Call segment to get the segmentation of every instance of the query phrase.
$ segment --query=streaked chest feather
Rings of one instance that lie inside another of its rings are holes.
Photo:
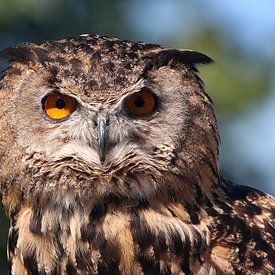
[[[96,204],[91,208],[66,208],[60,209],[46,208],[44,212],[35,212],[29,207],[23,207],[17,216],[15,226],[11,227],[9,239],[10,258],[13,274],[142,274],[190,274],[198,263],[204,262],[203,258],[210,239],[207,227],[202,225],[198,226],[186,223],[176,216],[174,212],[164,208],[155,210],[144,205],[119,207],[115,204]]]

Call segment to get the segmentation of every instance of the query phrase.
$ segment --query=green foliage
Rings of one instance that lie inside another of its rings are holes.
[[[269,66],[258,57],[253,58],[245,53],[244,54],[240,48],[237,48],[233,41],[225,40],[220,32],[221,30],[205,28],[202,27],[199,31],[194,34],[187,42],[187,48],[198,50],[209,55],[215,62],[213,65],[200,67],[200,75],[206,84],[206,88],[213,100],[217,111],[225,116],[235,115],[242,110],[248,105],[260,100],[266,95],[268,88],[270,88],[272,79],[272,71]],[[227,44],[228,42],[232,44]]]
[[[94,33],[118,35],[125,33],[127,26],[124,21],[123,12],[124,14],[123,3],[127,0],[121,0],[117,1],[113,0],[94,1],[84,0],[27,0],[23,1],[17,0],[0,0],[0,32],[5,34],[14,36],[24,41],[30,37],[36,41],[42,41],[46,39],[53,39],[85,33]]]

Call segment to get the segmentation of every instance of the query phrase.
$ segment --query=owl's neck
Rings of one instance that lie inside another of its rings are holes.
[[[136,196],[132,195],[131,190],[127,189],[125,193],[115,192],[107,192],[97,199],[92,192],[84,188],[81,190],[59,189],[47,191],[41,190],[28,195],[22,203],[24,209],[29,209],[29,229],[32,233],[45,235],[50,234],[56,235],[60,229],[70,231],[71,221],[75,221],[84,228],[95,222],[93,216],[93,214],[97,223],[99,219],[104,219],[104,215],[114,211],[127,212],[139,209],[154,209],[154,211],[160,212],[165,209],[163,214],[166,215],[176,204],[180,209],[180,219],[189,224],[198,224],[202,217],[201,210],[211,206],[211,202],[218,196],[222,195],[222,191],[219,174],[215,172],[218,169],[198,163],[196,169],[196,173],[183,174],[171,173],[165,178],[158,178],[159,182],[154,182],[158,179],[151,177],[146,181],[149,187],[143,186],[148,189],[143,192],[137,192]],[[20,216],[20,213],[14,212],[16,216]],[[154,183],[155,189],[151,188]],[[141,179],[146,182],[145,178]]]

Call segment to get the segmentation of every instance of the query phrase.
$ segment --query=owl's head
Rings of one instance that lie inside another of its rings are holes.
[[[204,91],[202,82],[198,76],[195,64],[200,63],[208,63],[212,60],[201,53],[185,50],[166,49],[156,45],[132,42],[99,36],[85,35],[58,41],[48,42],[40,45],[28,44],[9,48],[1,52],[1,57],[7,58],[11,62],[1,81],[0,99],[1,165],[1,178],[2,190],[16,187],[26,198],[36,192],[47,192],[59,190],[88,193],[95,198],[109,194],[130,197],[147,197],[158,192],[171,192],[179,177],[199,181],[202,173],[217,174],[218,142],[218,135],[211,101]]]

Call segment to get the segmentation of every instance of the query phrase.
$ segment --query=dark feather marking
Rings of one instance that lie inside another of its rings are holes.
[[[104,71],[107,71],[111,73],[114,73],[114,70],[115,66],[113,62],[112,61],[108,61],[108,62],[103,64]]]
[[[248,241],[251,237],[251,231],[249,227],[245,222],[244,220],[236,216],[232,217],[231,217],[227,215],[222,215],[221,218],[221,223],[228,226],[228,231],[231,232],[237,232],[241,233],[243,242],[244,241]]]
[[[112,50],[115,43],[115,41],[111,40],[105,40],[103,43],[104,48],[106,48],[110,50]]]
[[[48,69],[51,73],[51,74],[48,79],[49,84],[54,87],[57,91],[59,89],[56,87],[58,83],[62,82],[60,81],[62,80],[58,79],[57,74],[58,76],[58,67],[54,65],[53,65],[48,68]]]
[[[130,217],[130,221],[131,231],[133,235],[134,242],[138,244],[139,248],[139,253],[138,258],[140,262],[144,274],[160,274],[160,257],[168,252],[168,247],[166,243],[166,240],[163,234],[159,232],[158,236],[152,233],[146,221],[141,219],[138,212],[140,210],[137,208],[131,210]],[[154,250],[154,256],[149,258],[146,252],[150,247],[152,246]],[[170,274],[170,267],[162,274]],[[172,245],[175,252],[178,248],[177,244]],[[173,239],[177,242],[179,240]]]
[[[267,242],[262,238],[260,230],[256,227],[254,226],[251,230],[252,239],[255,240],[256,244],[255,249],[256,251],[260,250],[266,252],[268,256],[267,256],[269,260],[271,263],[275,263],[275,251],[269,243]]]
[[[190,65],[197,64],[206,64],[213,63],[213,60],[209,57],[204,54],[194,51],[188,51],[173,49],[169,49],[158,52],[154,58],[154,66],[159,67],[163,66],[167,66],[171,61],[175,64],[186,64]]]
[[[247,272],[245,271],[235,269],[237,270],[234,271],[234,275],[247,275]]]
[[[159,263],[157,264],[155,260],[151,259],[152,258],[148,259],[147,257],[140,255],[139,258],[140,264],[142,268],[143,273],[147,275],[157,275],[161,274],[160,271],[160,267]]]
[[[132,211],[130,213],[130,222],[131,232],[133,232],[133,238],[135,242],[137,242],[141,251],[141,252],[145,250],[150,247],[154,240],[154,237],[145,225],[144,223],[145,222],[140,220],[140,217],[137,209],[132,209]]]
[[[96,248],[98,248],[100,252],[101,258],[98,264],[98,275],[103,274],[101,275],[110,274],[120,274],[119,267],[120,262],[119,258],[120,252],[119,247],[114,246],[112,243],[108,242],[107,241],[103,235],[101,235],[100,238],[95,239],[95,240],[94,244]]]
[[[94,271],[93,268],[93,266],[91,258],[91,253],[87,250],[81,253],[79,251],[76,255],[77,268],[84,271],[90,271],[90,272]]]
[[[205,210],[209,216],[215,217],[219,215],[219,214],[215,209],[211,207],[207,207],[206,209],[205,207]]]
[[[49,274],[52,275],[60,275],[61,273],[61,266],[60,262],[58,262],[55,267],[54,270]],[[46,272],[45,275],[48,275]]]
[[[271,207],[270,212],[270,217],[271,221],[275,222],[273,221],[275,221],[275,207]],[[274,222],[274,227],[275,227],[275,223]]]
[[[213,162],[212,162],[207,158],[203,158],[201,161],[204,163],[210,168],[213,175],[213,180],[215,179],[219,179],[219,172],[218,172],[216,167],[214,165],[213,167]],[[210,149],[209,152],[212,152]]]
[[[0,80],[1,81],[5,76],[16,75],[20,75],[22,74],[22,70],[21,70],[18,68],[13,67],[9,66],[9,67],[5,69],[4,73],[1,75]]]
[[[65,251],[63,246],[60,240],[60,235],[59,234],[55,236],[59,236],[56,238],[56,251],[59,258],[62,258],[63,255],[65,255]]]
[[[233,209],[241,215],[247,214],[251,219],[252,218],[256,215],[262,214],[261,213],[262,211],[260,207],[256,206],[256,205],[249,202],[248,204],[242,205],[235,205]]]
[[[170,246],[170,251],[171,251],[176,255],[180,257],[181,257],[184,255],[187,259],[189,258],[190,244],[191,243],[186,240],[182,240],[180,235],[176,232],[173,232],[171,235],[172,243],[171,241],[172,246]],[[189,263],[188,264],[189,266]]]
[[[67,62],[65,58],[61,56],[57,56],[55,59],[55,62],[60,64],[62,66],[66,66],[67,64]]]
[[[233,208],[224,202],[218,199],[215,199],[214,202],[215,205],[219,207],[219,208],[223,210],[224,213],[231,213],[232,209]]]
[[[211,58],[201,53],[193,51],[188,51],[173,49],[163,49],[163,50],[157,53],[150,53],[147,55],[145,55],[145,58],[149,59],[149,61],[145,67],[142,74],[141,73],[141,78],[147,78],[147,75],[149,71],[153,69],[157,69],[161,67],[170,65],[171,67],[175,67],[180,64],[185,64],[189,66],[192,70],[196,71],[196,68],[194,64],[209,64],[214,62]]]
[[[146,44],[142,43],[143,44],[137,43],[132,43],[130,49],[128,49],[132,52],[135,52],[141,50],[150,50],[154,49],[159,48],[159,45],[147,43]],[[130,42],[131,41],[123,40],[126,42]]]
[[[102,230],[99,229],[107,212],[108,204],[112,201],[111,199],[106,202],[99,203],[94,206],[90,214],[89,220],[89,224],[81,228],[81,237],[83,241],[87,241],[91,243],[93,248],[99,250],[101,257],[98,266],[98,270],[99,274],[119,274],[119,255],[120,253],[119,248],[108,242],[107,241]],[[86,261],[82,261],[81,264],[82,267],[91,265],[92,267],[92,263]],[[82,256],[77,260],[79,261],[84,260]]]
[[[46,45],[49,50],[49,52],[55,51],[60,53],[65,54],[67,53],[67,48],[64,44],[59,41],[50,41],[52,42],[47,42]],[[67,47],[69,44],[66,43]]]
[[[249,258],[253,264],[253,268],[256,269],[260,270],[261,269],[263,265],[263,261],[262,258],[259,257],[254,254],[251,253],[250,257]]]
[[[142,198],[138,199],[138,206],[137,204],[138,209],[146,209],[150,208],[150,205],[147,199],[145,198]],[[127,176],[129,174],[128,172]]]
[[[97,90],[99,86],[98,85],[97,81],[94,79],[89,79],[89,80],[85,82],[84,90],[85,94],[85,95],[89,96],[89,95],[91,92],[91,90]]]
[[[24,45],[20,45],[7,48],[1,51],[0,52],[0,58],[6,59],[12,62],[12,61],[16,61],[21,63],[26,64],[30,62],[34,64],[36,61],[36,56],[32,50],[31,49],[31,43],[30,45],[26,44],[22,44]]]
[[[213,204],[209,198],[205,195],[199,185],[200,184],[194,183],[193,184],[193,185],[196,190],[196,200],[199,205],[201,205],[211,207],[213,206]]]
[[[93,207],[91,212],[90,215],[89,220],[90,218],[90,222],[98,222],[98,220],[102,218],[106,215],[107,209],[107,205],[103,203],[104,204],[97,204]]]
[[[33,275],[41,275],[46,274],[41,271],[39,271],[38,268],[38,267],[35,255],[34,254],[30,254],[32,255],[23,256],[23,259],[24,265],[26,268],[28,272],[28,274]]]
[[[251,187],[242,185],[238,185],[231,182],[232,181],[223,180],[223,185],[221,186],[226,194],[227,194],[227,199],[232,202],[236,200],[244,200],[248,197],[255,200],[261,196],[265,196],[266,195],[262,192]]]
[[[35,234],[41,234],[41,223],[42,217],[41,208],[41,204],[40,206],[38,195],[34,200],[34,202],[32,208],[32,216],[31,216],[29,228],[32,233]]]
[[[187,211],[190,217],[192,223],[194,224],[198,224],[200,221],[198,213],[199,213],[199,207],[198,209],[197,205],[189,203],[185,202],[187,203],[184,203],[185,208]]]
[[[270,223],[266,221],[264,222],[265,228],[265,232],[270,234],[271,236],[275,236],[275,230],[274,226],[270,225]]]
[[[118,264],[110,260],[108,263],[100,261],[98,265],[98,275],[121,275],[120,271],[119,270]]]
[[[167,247],[165,236],[164,238],[163,234],[159,234],[155,239],[153,246],[154,248],[154,252],[156,257],[159,258],[164,254],[167,252],[168,248],[168,245]]]
[[[181,239],[180,235],[175,232],[173,232],[171,238],[173,242],[172,243],[173,246],[170,246],[170,251],[180,258],[181,260],[181,268],[184,273],[185,271],[185,274],[190,274],[190,260],[189,262],[191,248],[191,244],[189,239],[183,240]]]
[[[216,230],[216,238],[220,239],[227,235],[229,233],[233,233],[237,232],[241,234],[242,242],[240,245],[240,252],[242,249],[246,249],[246,241],[250,239],[251,237],[251,231],[244,221],[238,217],[234,216],[234,218],[227,214],[222,214],[218,217],[217,221]],[[239,238],[238,240],[230,240],[235,242],[239,242]]]
[[[12,228],[9,235],[8,240],[8,250],[10,255],[13,254],[14,256],[14,252],[17,244],[18,236],[18,230],[13,227],[10,228]]]
[[[35,51],[36,57],[40,63],[44,65],[45,63],[46,62],[50,62],[54,60],[51,57],[51,56],[50,52],[46,50],[39,47],[34,47],[33,49],[34,53]]]
[[[93,208],[90,214],[89,219],[89,223],[81,228],[81,238],[83,241],[87,241],[92,242],[94,239],[96,235],[96,227],[102,223],[102,220],[105,216],[107,212],[107,204],[101,203],[103,204],[96,204]]]
[[[71,261],[69,261],[66,266],[66,270],[69,275],[73,275],[77,274],[77,271],[73,264],[72,265]]]
[[[88,44],[84,42],[84,43],[79,44],[78,47],[80,49],[86,53],[91,54],[93,54],[95,50],[94,48],[90,47],[90,45],[86,45]]]
[[[82,72],[82,68],[83,64],[81,60],[77,58],[74,58],[70,60],[70,64],[72,67],[72,69],[76,77],[80,75]]]

